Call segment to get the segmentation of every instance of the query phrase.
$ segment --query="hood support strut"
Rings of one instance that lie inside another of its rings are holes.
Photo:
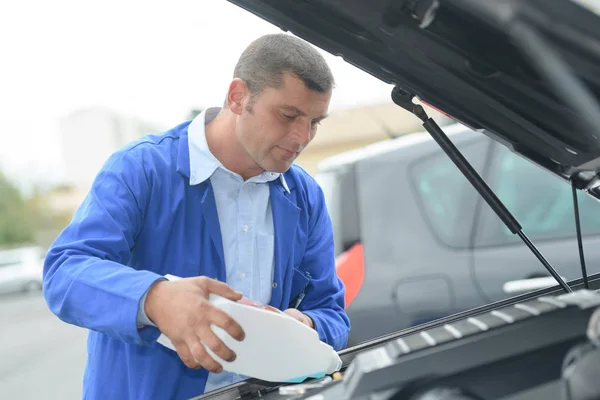
[[[519,223],[493,191],[454,145],[435,121],[427,115],[423,107],[413,102],[414,96],[407,92],[396,86],[392,92],[392,99],[396,104],[410,112],[423,121],[423,126],[432,137],[493,210],[513,234],[517,234],[538,259],[555,279],[565,292],[571,292],[573,291],[557,272],[544,257],[523,231]]]

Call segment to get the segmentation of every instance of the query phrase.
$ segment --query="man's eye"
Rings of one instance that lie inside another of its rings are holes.
[[[282,114],[285,119],[290,120],[292,120],[296,117],[292,115]]]

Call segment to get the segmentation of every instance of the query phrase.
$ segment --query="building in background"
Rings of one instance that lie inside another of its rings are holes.
[[[317,166],[319,162],[328,157],[339,153],[358,148],[404,134],[423,131],[422,121],[407,111],[393,103],[389,102],[331,112],[328,118],[323,121],[318,129],[316,137],[297,159],[296,163],[314,175],[317,171]],[[424,105],[428,115],[436,121],[441,127],[453,122],[452,119]]]
[[[96,175],[103,164],[112,153],[126,144],[141,137],[146,134],[161,132],[161,128],[138,119],[122,115],[109,109],[98,107],[78,110],[62,118],[59,123],[60,134],[62,142],[63,158],[66,180],[65,184],[71,185],[82,191],[87,191]]]

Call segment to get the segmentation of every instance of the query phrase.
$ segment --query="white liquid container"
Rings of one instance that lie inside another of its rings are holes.
[[[270,306],[259,304],[245,298],[237,302],[232,301],[212,293],[209,297],[209,302],[224,311],[240,324],[245,333],[245,339],[240,342],[234,339],[222,329],[213,325],[212,330],[237,356],[233,363],[223,360],[206,347],[209,354],[227,371],[271,382],[301,382],[308,378],[319,378],[339,370],[342,363],[336,351],[330,346],[319,339],[316,331],[290,316]],[[167,336],[161,334],[158,340],[159,343],[171,349],[176,350]],[[171,276],[166,277],[171,280],[178,278]]]

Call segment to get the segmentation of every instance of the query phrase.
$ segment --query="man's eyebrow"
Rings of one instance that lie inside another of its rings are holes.
[[[286,109],[289,111],[291,111],[297,113],[297,114],[302,116],[306,116],[306,113],[294,106],[288,105],[283,105],[282,108]]]
[[[294,106],[288,105],[283,105],[282,108],[286,109],[289,111],[295,112],[297,114],[301,116],[306,116],[307,114],[298,108]],[[320,121],[321,121],[328,117],[328,114],[325,114],[321,116],[316,118],[314,119]]]

